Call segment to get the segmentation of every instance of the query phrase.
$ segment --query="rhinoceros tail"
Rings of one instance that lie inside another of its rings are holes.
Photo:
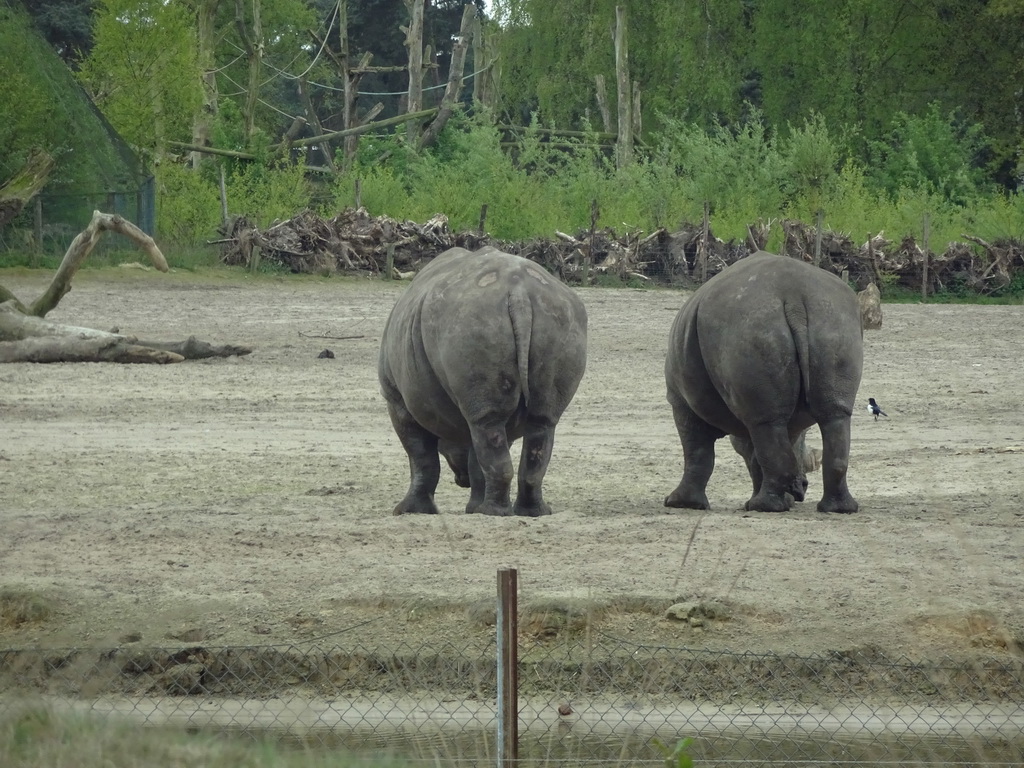
[[[787,302],[784,305],[784,313],[793,337],[798,365],[800,370],[802,387],[805,399],[810,397],[810,354],[809,343],[808,314],[805,306],[802,302],[795,304]]]
[[[529,359],[533,320],[532,306],[528,293],[521,284],[516,283],[510,292],[508,298],[508,307],[515,344],[517,363],[522,394],[525,404],[529,406]]]

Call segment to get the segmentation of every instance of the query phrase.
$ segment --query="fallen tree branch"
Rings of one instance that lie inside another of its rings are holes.
[[[155,267],[162,272],[168,272],[168,267],[165,258],[153,239],[132,223],[115,214],[110,214],[94,211],[90,224],[71,243],[49,287],[28,309],[28,313],[37,317],[45,317],[71,289],[71,279],[91,252],[105,231],[112,231],[130,238],[146,252]]]
[[[19,362],[35,362],[40,363],[69,362],[172,363],[185,360],[248,355],[252,348],[236,345],[213,345],[192,337],[180,342],[142,341],[134,337],[83,327],[60,324],[20,312],[12,301],[0,304],[0,363]]]
[[[352,340],[365,338],[365,335],[357,335],[335,336],[324,334],[307,334],[300,331],[298,335],[304,338],[311,338],[335,340]]]

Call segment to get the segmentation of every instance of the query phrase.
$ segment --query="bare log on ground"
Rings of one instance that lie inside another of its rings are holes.
[[[251,348],[235,345],[213,345],[191,337],[184,341],[167,342],[138,340],[134,337],[93,329],[56,323],[20,312],[11,301],[0,304],[0,363],[21,362],[54,363],[61,362],[173,363],[185,360],[247,355],[252,352]]]
[[[192,359],[245,355],[251,352],[251,348],[235,345],[213,345],[190,336],[186,341],[162,342],[140,341],[136,338],[115,333],[45,321],[45,316],[70,291],[72,278],[105,231],[113,231],[129,237],[147,253],[156,268],[164,272],[168,271],[166,260],[154,241],[137,227],[119,216],[95,211],[88,227],[74,239],[49,286],[39,299],[28,307],[4,287],[0,285],[0,363],[19,362],[78,362],[169,363]]]

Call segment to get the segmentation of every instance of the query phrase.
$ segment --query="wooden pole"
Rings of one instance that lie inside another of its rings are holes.
[[[924,213],[923,230],[923,253],[921,294],[922,300],[926,300],[928,296],[928,281],[929,261],[930,257],[929,252],[929,238],[930,220],[929,213]]]
[[[497,575],[497,586],[498,596],[496,637],[498,674],[497,687],[498,768],[514,768],[518,760],[518,650],[517,646],[518,628],[518,605],[517,570],[513,568],[500,568]]]
[[[393,242],[388,244],[386,254],[386,263],[384,279],[389,281],[393,279],[394,269],[394,265],[395,245]]]
[[[583,262],[582,269],[582,285],[586,286],[589,285],[590,269],[593,262],[594,243],[596,234],[596,227],[599,216],[599,208],[597,199],[593,199],[591,207],[591,223],[589,235],[589,242],[586,255]]]
[[[33,231],[34,239],[31,264],[34,268],[39,266],[39,257],[42,252],[43,246],[43,224],[42,201],[41,197],[37,195],[34,200],[34,224]]]
[[[707,274],[709,227],[709,201],[704,201],[703,206],[702,231],[699,249],[699,260],[701,268],[701,284],[707,282]]]
[[[814,252],[813,263],[816,266],[820,266],[821,256],[821,250],[823,227],[823,211],[819,208],[816,213],[816,228]]]
[[[488,209],[488,204],[484,203],[481,207],[479,219],[479,224],[478,231],[481,236],[486,233],[486,221]]]
[[[356,177],[354,185],[354,200],[355,208],[357,209],[361,207],[361,179]]]
[[[228,207],[226,191],[226,187],[225,170],[222,162],[219,167],[219,185],[222,221],[225,236],[231,235],[228,231]]]

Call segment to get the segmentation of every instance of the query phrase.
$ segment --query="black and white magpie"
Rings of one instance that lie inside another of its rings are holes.
[[[879,415],[884,416],[888,419],[888,416],[880,407],[876,402],[873,397],[869,399],[869,404],[866,409],[873,415],[877,422]]]

